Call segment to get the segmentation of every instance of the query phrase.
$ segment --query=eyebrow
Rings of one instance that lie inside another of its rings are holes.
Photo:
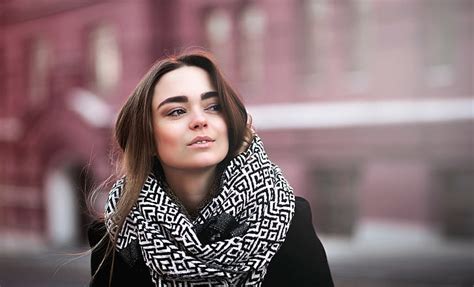
[[[158,109],[162,106],[168,103],[183,103],[188,102],[188,97],[186,96],[181,96],[183,95],[179,96],[170,97],[166,99],[159,104],[157,108]],[[209,91],[211,92],[206,92],[202,94],[201,95],[201,100],[204,100],[215,97],[218,97],[218,93],[215,91]]]

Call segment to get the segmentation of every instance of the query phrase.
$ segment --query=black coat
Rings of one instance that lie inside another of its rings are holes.
[[[264,279],[263,287],[283,286],[313,287],[320,286],[334,286],[329,268],[325,251],[313,228],[310,205],[304,198],[296,197],[296,207],[294,216],[285,241],[268,266],[267,273]],[[148,268],[141,257],[132,267],[116,252],[111,286],[153,286]],[[109,256],[89,286],[96,287],[108,286],[111,260]],[[89,242],[91,246],[96,245],[106,232],[103,222],[95,221],[88,230]],[[101,248],[94,250],[91,256],[91,274],[95,273],[104,255],[107,244],[102,244]]]

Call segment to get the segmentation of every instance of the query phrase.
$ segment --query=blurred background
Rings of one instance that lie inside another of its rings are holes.
[[[199,0],[0,0],[0,286],[86,286],[89,278],[88,255],[78,257],[72,253],[87,251],[86,228],[91,219],[85,209],[84,195],[113,172],[110,155],[114,120],[118,110],[144,73],[161,56],[183,51],[190,47],[201,47],[213,52],[227,77],[240,92],[270,156],[282,169],[298,195],[306,197],[312,205],[314,226],[326,249],[336,286],[472,286],[474,282],[474,116],[473,71],[474,0]],[[97,200],[97,210],[103,210],[104,196]]]

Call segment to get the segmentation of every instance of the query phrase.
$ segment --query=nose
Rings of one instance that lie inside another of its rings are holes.
[[[190,128],[194,130],[196,129],[200,129],[206,127],[207,127],[207,120],[204,114],[200,113],[196,113],[193,117],[190,123]]]

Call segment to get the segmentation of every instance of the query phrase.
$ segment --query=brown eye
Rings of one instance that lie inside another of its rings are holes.
[[[178,109],[174,109],[170,111],[167,115],[167,116],[176,117],[181,115],[185,113],[185,110],[181,108],[176,108]]]
[[[206,110],[211,111],[217,111],[215,112],[221,111],[221,107],[220,104],[213,104],[209,105],[206,109]]]

